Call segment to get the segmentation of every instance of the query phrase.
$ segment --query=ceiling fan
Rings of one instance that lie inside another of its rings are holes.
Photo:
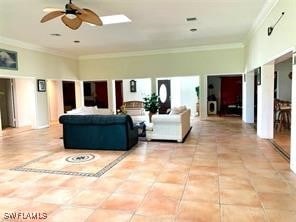
[[[69,0],[69,3],[65,5],[65,9],[64,11],[60,10],[57,10],[50,12],[43,17],[40,22],[43,23],[53,19],[57,17],[62,16],[61,19],[64,24],[70,28],[74,30],[78,29],[81,25],[83,21],[84,22],[92,24],[98,26],[102,26],[103,24],[101,20],[98,15],[91,10],[90,9],[82,8],[82,9],[72,3],[72,0]]]

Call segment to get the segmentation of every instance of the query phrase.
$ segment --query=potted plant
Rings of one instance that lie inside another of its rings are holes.
[[[197,98],[196,107],[196,112],[198,116],[199,114],[199,86],[196,86],[195,89]]]
[[[144,100],[144,107],[145,111],[149,111],[149,120],[151,123],[151,118],[153,114],[156,114],[160,106],[159,101],[159,96],[154,93],[153,93],[149,96],[147,96],[143,98]]]
[[[195,89],[197,97],[197,102],[199,99],[199,86],[198,86],[196,87],[195,88]]]

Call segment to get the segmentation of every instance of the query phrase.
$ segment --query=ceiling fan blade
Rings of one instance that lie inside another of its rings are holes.
[[[42,18],[40,22],[43,23],[55,18],[64,14],[66,12],[60,11],[55,11],[51,12],[47,14]]]
[[[68,18],[65,14],[61,19],[65,25],[74,30],[78,29],[82,23],[82,20],[81,19],[77,17],[73,19]]]
[[[103,24],[101,20],[98,15],[91,10],[89,9],[83,8],[83,13],[79,14],[77,14],[77,18],[78,16],[82,21],[93,24],[98,26],[102,26]]]

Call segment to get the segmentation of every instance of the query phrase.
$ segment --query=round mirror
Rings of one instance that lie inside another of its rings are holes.
[[[159,91],[159,95],[161,103],[165,103],[167,99],[167,89],[165,85],[163,84],[161,84]]]

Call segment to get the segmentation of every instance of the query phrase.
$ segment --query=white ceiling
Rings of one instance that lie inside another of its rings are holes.
[[[94,27],[84,24],[77,30],[72,30],[65,26],[59,18],[50,21],[46,23],[41,24],[40,19],[46,14],[41,10],[46,7],[51,7],[63,9],[68,0],[0,0],[0,36],[60,51],[72,56],[76,56],[107,53],[152,50],[185,47],[193,47],[202,45],[221,44],[243,42],[246,36],[263,7],[271,0],[73,0],[73,3],[83,8],[88,8],[94,11],[101,16],[117,14],[124,14],[129,17],[132,21],[131,23],[108,25],[101,27]],[[186,17],[197,17],[197,22],[187,22]],[[50,36],[51,33],[61,33],[61,37]],[[189,32],[190,28],[197,28],[197,32]],[[73,43],[74,40],[81,40],[80,44]]]

